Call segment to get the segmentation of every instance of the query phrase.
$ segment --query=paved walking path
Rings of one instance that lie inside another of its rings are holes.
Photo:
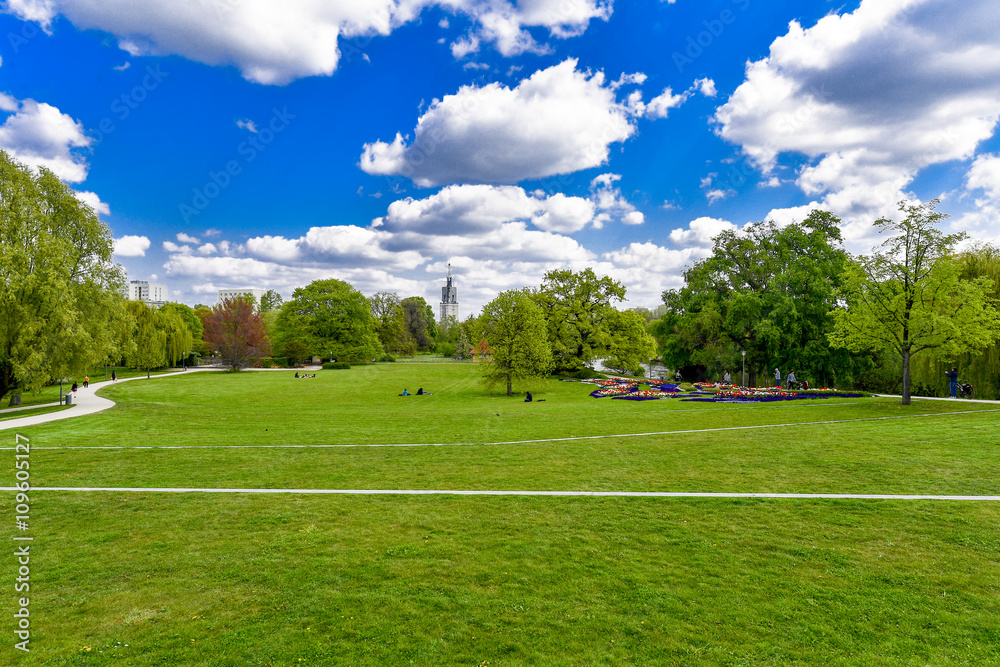
[[[108,381],[90,382],[88,387],[79,386],[77,392],[73,393],[73,402],[71,406],[64,410],[21,418],[11,419],[0,422],[0,431],[23,428],[29,426],[101,412],[114,406],[115,401],[95,395],[99,389],[114,382]],[[191,369],[167,373],[152,375],[149,379],[153,379],[202,371],[217,371],[222,369],[211,367],[200,367]],[[121,378],[115,382],[119,383],[133,381],[143,381],[148,380],[144,375],[130,378]],[[23,406],[26,409],[60,405],[57,403],[39,405]],[[5,409],[0,414],[7,414]]]

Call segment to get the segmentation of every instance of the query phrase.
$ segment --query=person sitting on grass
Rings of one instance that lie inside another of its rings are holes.
[[[418,395],[433,395],[429,392],[425,392],[422,387],[418,389],[417,394]]]
[[[531,393],[530,392],[526,392],[526,397],[523,402],[532,402],[533,398]]]
[[[297,379],[300,378],[300,375],[297,371],[295,374],[295,378]]]
[[[404,390],[398,395],[401,396],[408,396],[410,395],[408,391],[404,388]]]

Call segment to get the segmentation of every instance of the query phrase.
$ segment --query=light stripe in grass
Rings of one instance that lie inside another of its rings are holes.
[[[144,446],[37,446],[32,448],[38,450],[135,450],[214,449],[218,448],[231,449],[343,448],[388,447],[416,447],[485,446],[527,444],[587,440],[691,434],[731,431],[825,425],[926,417],[937,417],[1000,412],[1000,409],[958,411],[945,413],[926,413],[911,415],[898,415],[852,419],[738,426],[651,432],[581,436],[572,436],[553,438],[488,442],[428,443],[310,444],[232,445],[166,445]]]
[[[276,489],[270,488],[252,489],[159,487],[33,487],[33,491],[134,493],[217,493],[240,494],[308,494],[331,495],[448,495],[471,496],[532,496],[555,497],[641,497],[668,498],[794,499],[927,500],[966,501],[1000,501],[1000,496],[940,495],[910,494],[906,495],[886,494],[786,493],[665,492],[585,491],[472,490],[375,489]],[[2,491],[14,491],[16,487],[2,487]]]

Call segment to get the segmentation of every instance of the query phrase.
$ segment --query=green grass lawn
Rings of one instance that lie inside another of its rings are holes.
[[[37,491],[32,495],[32,653],[14,652],[12,634],[0,651],[0,664],[88,665],[1000,665],[1000,504],[994,502],[667,498],[187,494]],[[367,365],[297,381],[292,372],[197,373],[121,383],[101,391],[118,405],[105,413],[23,429],[32,443],[32,485],[233,488],[803,492],[1000,495],[1000,406],[955,402],[842,399],[743,405],[591,399],[589,385],[548,380],[526,388],[544,402],[525,403],[482,388],[473,364]],[[12,620],[16,561],[7,557],[8,592],[0,597],[0,614]],[[13,493],[0,504],[13,523]],[[14,481],[14,453],[8,449],[7,479]],[[434,395],[397,397],[420,386]]]

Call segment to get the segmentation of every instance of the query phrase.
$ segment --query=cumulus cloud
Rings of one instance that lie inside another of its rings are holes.
[[[284,84],[302,77],[333,74],[340,60],[339,40],[364,36],[388,35],[396,28],[417,19],[424,8],[433,6],[467,17],[471,24],[469,34],[452,47],[458,58],[491,43],[505,57],[526,52],[543,53],[550,49],[533,38],[528,28],[545,28],[553,38],[566,38],[582,34],[593,19],[606,20],[612,12],[611,3],[600,0],[534,0],[530,2],[459,0],[365,0],[360,2],[309,0],[292,3],[275,3],[268,0],[148,0],[139,4],[129,0],[10,0],[5,10],[23,19],[38,22],[46,31],[59,14],[79,28],[100,30],[116,37],[120,47],[132,55],[178,55],[207,65],[235,65],[247,80],[265,84]]]
[[[476,183],[507,184],[572,172],[601,165],[608,160],[610,145],[627,140],[635,131],[628,109],[616,100],[614,91],[606,84],[604,74],[578,71],[576,59],[569,59],[557,65],[538,71],[512,89],[495,82],[481,87],[464,86],[456,93],[434,101],[418,121],[412,142],[397,133],[392,142],[377,141],[365,144],[359,166],[369,174],[401,176],[412,179],[417,186],[428,187],[452,183]]]
[[[200,239],[182,232],[176,234],[176,239],[182,243],[196,244],[200,244]]]
[[[96,193],[89,191],[73,191],[76,198],[91,208],[99,215],[110,215],[110,206],[106,203],[102,201]]]
[[[56,107],[30,99],[19,100],[0,92],[0,113],[8,114],[0,129],[0,149],[6,150],[12,157],[31,167],[46,167],[62,180],[71,183],[77,183],[86,179],[89,165],[79,150],[89,146],[92,140],[84,134],[84,127],[68,115],[63,113]]]
[[[451,46],[454,57],[459,58],[479,50],[481,44],[492,44],[503,56],[513,56],[525,53],[545,54],[553,51],[548,45],[539,43],[526,28],[537,27],[548,29],[550,37],[562,39],[578,36],[584,32],[592,19],[607,20],[612,12],[612,2],[603,0],[533,0],[529,2],[461,2],[453,4],[457,11],[472,18],[475,23],[469,34],[455,41]]]
[[[958,4],[940,0],[864,0],[855,12],[828,15],[808,29],[793,21],[785,35],[773,41],[767,58],[747,64],[745,80],[714,116],[718,135],[736,144],[768,176],[781,167],[781,154],[798,154],[809,159],[798,171],[796,183],[805,194],[822,196],[821,205],[851,220],[891,213],[916,175],[927,166],[972,157],[978,145],[993,134],[1000,114],[1000,43],[994,38],[1000,28],[1000,16],[991,0],[971,0]]]
[[[134,235],[126,235],[114,240],[114,254],[120,257],[144,257],[146,252],[151,246],[150,239],[144,236]]]
[[[714,236],[724,231],[737,229],[736,225],[728,220],[708,217],[699,217],[689,223],[687,229],[680,228],[672,230],[669,236],[670,242],[676,246],[683,247],[712,248]]]
[[[373,227],[391,233],[404,233],[411,242],[414,235],[423,235],[427,240],[425,249],[429,250],[444,237],[464,237],[473,239],[496,234],[506,223],[529,223],[537,230],[557,235],[572,234],[590,225],[599,228],[606,222],[616,218],[625,224],[641,224],[644,220],[642,213],[624,199],[614,184],[621,176],[607,173],[594,179],[589,198],[570,196],[560,193],[549,195],[540,190],[529,193],[517,186],[455,185],[446,187],[434,195],[421,199],[407,198],[390,203],[386,215],[373,220]]]

